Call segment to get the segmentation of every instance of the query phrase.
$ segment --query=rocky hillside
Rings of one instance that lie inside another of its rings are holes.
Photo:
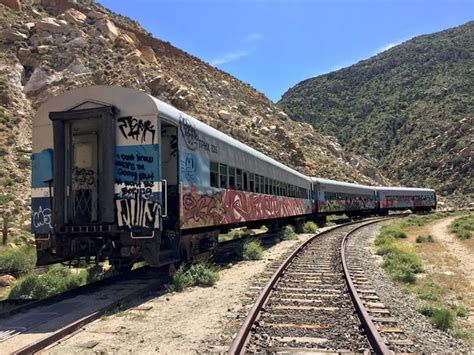
[[[384,179],[368,160],[345,152],[334,138],[318,134],[310,124],[294,122],[265,96],[246,84],[161,40],[152,37],[134,21],[110,12],[92,1],[42,0],[0,0],[0,98],[2,105],[0,113],[0,193],[9,194],[11,210],[26,210],[29,202],[31,135],[31,121],[36,108],[49,97],[76,87],[96,84],[105,85],[119,85],[144,90],[266,154],[305,173],[324,177],[369,183],[383,183]]]
[[[284,94],[278,105],[296,120],[308,122],[327,134],[335,135],[344,148],[376,160],[378,166],[388,177],[408,185],[434,187],[444,195],[453,197],[462,204],[472,201],[473,191],[472,183],[474,143],[474,21],[461,26],[434,34],[417,37],[371,58],[344,69],[301,82]]]

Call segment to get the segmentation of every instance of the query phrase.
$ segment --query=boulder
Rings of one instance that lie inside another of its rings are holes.
[[[26,84],[23,89],[23,93],[28,94],[28,93],[36,91],[45,87],[51,83],[57,80],[57,76],[53,70],[44,68],[38,67],[33,72],[30,78]]]
[[[51,49],[52,48],[56,48],[56,47],[45,45],[41,45],[37,47],[37,50],[39,54],[47,54]]]
[[[218,113],[219,117],[223,120],[227,122],[228,121],[232,118],[231,114],[228,111],[224,110],[220,110]]]
[[[5,43],[12,43],[16,41],[21,41],[25,40],[29,37],[28,36],[14,29],[8,28],[7,28],[0,31],[0,41],[4,42]]]
[[[18,56],[21,57],[27,57],[31,55],[31,50],[28,48],[20,48],[18,51]]]
[[[115,43],[116,46],[123,48],[134,48],[136,47],[136,43],[135,39],[131,36],[127,34],[123,33],[122,33],[116,38]]]
[[[107,18],[107,15],[104,13],[98,11],[92,10],[88,12],[87,17],[91,18],[92,19],[102,19]]]
[[[59,33],[64,32],[67,28],[67,23],[64,21],[54,19],[56,18],[49,17],[48,18],[44,18],[40,20],[40,21],[36,23],[36,27],[37,31],[46,31],[52,33]]]
[[[95,22],[95,27],[106,37],[112,40],[112,41],[116,39],[119,35],[120,34],[120,30],[114,25],[114,23],[109,20],[105,18],[104,19],[100,19]]]
[[[65,69],[71,73],[79,75],[80,74],[85,74],[91,72],[91,69],[83,64],[78,58],[71,63],[70,62],[69,66]]]
[[[155,64],[157,63],[157,61],[154,50],[151,47],[147,46],[142,46],[141,48],[140,46],[140,51],[142,54],[143,59],[144,59],[150,63]]]
[[[18,0],[0,0],[0,4],[2,4],[16,11],[20,11],[22,10],[22,6],[20,1]]]
[[[10,275],[0,275],[0,287],[4,287],[12,285],[16,282],[16,278],[14,276]]]
[[[289,118],[289,117],[285,112],[281,111],[280,111],[276,113],[278,114],[277,115],[280,119],[284,120],[288,120]]]
[[[77,37],[69,41],[67,45],[74,48],[81,48],[86,47],[87,43],[87,41],[82,37]]]
[[[140,51],[136,49],[126,55],[126,60],[131,62],[133,63],[137,63],[142,59],[142,55]]]
[[[66,21],[77,24],[81,24],[85,22],[87,18],[87,16],[81,12],[73,8],[69,8],[71,9],[66,10],[63,15]]]

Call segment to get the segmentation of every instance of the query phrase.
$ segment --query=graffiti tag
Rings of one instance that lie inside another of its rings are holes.
[[[139,193],[138,193],[132,198],[122,198],[116,199],[116,203],[118,222],[119,227],[132,229],[133,228],[144,228],[157,229],[159,228],[160,210],[160,204],[156,201],[150,200],[146,198]]]
[[[151,121],[147,120],[138,119],[131,117],[122,117],[118,118],[119,128],[123,136],[127,139],[131,138],[137,141],[145,142],[147,138],[147,134],[151,134],[151,142],[154,143],[156,130]]]
[[[44,208],[44,209],[40,206],[38,211],[33,211],[32,214],[32,223],[34,228],[39,228],[45,226],[49,226],[47,227],[52,228],[51,221],[51,209],[49,208]]]

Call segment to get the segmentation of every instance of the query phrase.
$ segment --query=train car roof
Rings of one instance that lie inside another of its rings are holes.
[[[271,158],[260,152],[205,124],[189,115],[158,99],[145,92],[135,89],[127,88],[116,86],[102,86],[98,85],[73,89],[57,96],[52,97],[42,104],[38,110],[33,121],[33,127],[51,126],[52,124],[49,118],[49,112],[71,111],[75,110],[108,106],[113,105],[120,109],[120,116],[145,116],[158,115],[173,121],[179,128],[179,119],[182,115],[191,122],[198,130],[242,151],[255,156],[259,159],[290,173],[309,183],[311,182],[310,178],[303,174]],[[44,145],[43,142],[46,138],[44,135],[40,140],[33,138],[34,151],[39,150]]]
[[[358,184],[356,183],[343,182],[335,180],[321,178],[311,177],[311,180],[314,182],[322,183],[330,185],[344,186],[349,187],[354,187],[371,189],[373,190],[374,188],[370,186]]]
[[[370,186],[357,184],[355,183],[343,182],[335,180],[319,178],[312,177],[311,180],[316,183],[318,183],[321,185],[332,186],[340,188],[344,188],[350,190],[366,191],[375,192],[374,188]]]
[[[161,115],[165,114],[166,118],[172,119],[175,123],[179,125],[179,117],[181,115],[190,120],[196,127],[200,131],[219,140],[223,141],[227,144],[246,153],[253,155],[262,160],[279,168],[310,182],[310,178],[307,176],[275,160],[256,150],[225,134],[214,128],[209,126],[187,114],[164,102],[151,96],[150,97],[154,100]]]
[[[419,188],[401,187],[374,187],[377,191],[388,192],[412,192],[410,193],[417,192],[430,192],[434,193],[436,191],[432,189],[423,188]]]

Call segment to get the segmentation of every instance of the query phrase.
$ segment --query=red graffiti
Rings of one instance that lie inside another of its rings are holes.
[[[220,224],[224,224],[224,212],[222,202],[222,192],[218,192],[212,195],[200,195],[196,188],[194,186],[191,191],[183,195],[181,219],[183,226],[190,227],[206,226]]]
[[[193,228],[213,225],[228,224],[250,221],[287,217],[307,214],[311,213],[311,207],[310,202],[302,199],[293,198],[250,193],[234,190],[225,190],[217,192],[211,195],[207,194],[201,195],[194,186],[191,191],[183,194],[182,213],[182,228]]]

